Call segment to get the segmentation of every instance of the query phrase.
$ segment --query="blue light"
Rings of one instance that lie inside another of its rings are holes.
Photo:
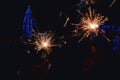
[[[83,1],[84,0],[80,0],[80,5],[82,5]]]
[[[120,32],[120,25],[118,28],[118,32]]]
[[[120,40],[119,42],[120,38],[119,36],[120,28],[120,27],[116,27],[115,29],[115,26],[108,26],[104,25],[101,27],[102,29],[108,31],[106,30],[113,32],[113,33],[117,33],[115,36],[114,40],[113,38],[113,51],[118,51],[120,46]]]
[[[120,27],[116,28],[114,27],[116,26],[112,26],[106,25],[108,26],[104,25],[100,27],[102,28],[101,29],[105,30],[109,30],[116,33],[120,32]]]
[[[93,34],[93,38],[97,37],[95,33]]]
[[[34,20],[32,16],[32,13],[29,5],[28,8],[26,11],[25,16],[23,22],[23,30],[22,28],[23,32],[22,30],[22,37],[21,35],[22,39],[27,38],[32,38],[32,32]]]
[[[113,49],[114,51],[118,51],[119,47],[119,43],[120,45],[119,40],[119,35],[116,35],[114,41],[113,39],[114,44]]]

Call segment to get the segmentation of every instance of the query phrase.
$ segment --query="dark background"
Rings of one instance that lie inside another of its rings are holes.
[[[89,58],[90,57],[91,58],[92,53],[91,55],[90,49],[91,45],[93,45],[97,47],[98,53],[102,56],[104,64],[100,66],[97,63],[96,65],[90,72],[88,76],[92,76],[93,80],[101,80],[108,79],[119,80],[120,68],[119,70],[120,64],[120,59],[119,61],[120,55],[119,57],[120,54],[113,52],[112,51],[111,43],[109,43],[104,39],[99,39],[99,38],[94,41],[89,41],[85,40],[79,44],[77,42],[78,39],[74,38],[71,38],[71,34],[70,29],[71,31],[72,27],[70,24],[76,22],[78,18],[77,16],[77,12],[74,10],[77,8],[76,3],[80,2],[78,1],[80,0],[55,0],[57,1],[49,0],[50,1],[42,0],[20,0],[14,1],[2,0],[0,3],[0,21],[1,19],[0,25],[1,29],[0,30],[0,50],[2,55],[1,56],[1,72],[3,76],[4,74],[3,78],[10,78],[5,76],[12,76],[12,71],[13,73],[15,69],[16,74],[19,68],[22,68],[24,75],[21,80],[28,80],[32,79],[33,74],[36,75],[39,73],[31,73],[32,76],[28,76],[30,75],[30,71],[34,65],[40,64],[40,60],[38,56],[34,55],[27,56],[26,51],[25,47],[21,44],[20,38],[23,21],[28,4],[30,4],[33,15],[35,19],[36,24],[42,32],[42,30],[56,30],[57,35],[64,35],[65,39],[68,43],[67,45],[62,47],[63,48],[56,48],[51,52],[50,59],[53,64],[50,71],[47,76],[48,80],[69,80],[67,79],[74,80],[79,80],[77,79],[86,80],[91,80],[89,79],[85,79],[85,78],[82,71],[84,67],[83,65],[85,60]],[[96,0],[96,4],[94,4],[94,8],[96,9],[105,16],[109,18],[109,21],[104,25],[109,25],[118,27],[120,24],[119,20],[120,16],[120,4],[119,0],[116,1],[114,5],[110,8],[109,5],[111,4],[112,0]],[[70,17],[70,21],[67,26],[66,28],[61,27],[64,25],[66,15]],[[59,18],[59,14],[62,10],[63,14],[61,18]]]

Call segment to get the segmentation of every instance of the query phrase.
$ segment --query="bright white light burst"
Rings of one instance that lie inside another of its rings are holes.
[[[47,52],[47,53],[51,53],[49,52],[51,51],[53,46],[57,46],[54,42],[55,38],[54,40],[54,34],[52,32],[48,32],[40,33],[41,32],[36,33],[33,29],[33,39],[29,39],[28,42],[29,40],[28,44],[31,44],[35,46],[35,50],[38,52],[41,50],[43,50]]]
[[[75,30],[76,32],[75,36],[77,33],[79,35],[78,31],[79,33],[79,29],[81,33],[82,31],[83,35],[83,36],[80,40],[80,42],[83,38],[87,37],[91,37],[92,38],[94,34],[97,36],[98,36],[98,34],[101,30],[100,31],[100,26],[104,24],[108,19],[109,18],[106,18],[103,16],[99,14],[96,14],[93,8],[93,11],[90,6],[88,9],[88,10],[87,14],[86,12],[84,16],[83,14],[80,22],[81,23],[75,24],[73,25],[75,25],[77,29]]]
[[[58,37],[55,36],[52,31],[48,31],[47,33],[47,31],[42,33],[41,32],[37,32],[33,30],[32,37],[33,38],[27,39],[28,40],[23,42],[26,44],[31,44],[29,45],[35,46],[36,53],[40,53],[41,54],[41,58],[45,58],[49,55],[53,48],[54,47],[61,47],[66,44],[66,41],[64,41],[64,36]]]

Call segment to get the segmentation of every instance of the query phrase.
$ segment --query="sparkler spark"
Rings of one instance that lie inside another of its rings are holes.
[[[100,26],[104,24],[108,19],[109,18],[106,18],[103,16],[99,14],[96,14],[93,8],[93,11],[90,6],[88,9],[88,12],[84,15],[82,15],[81,22],[77,24],[72,24],[76,26],[76,29],[74,31],[77,33],[75,35],[81,35],[81,33],[79,34],[79,32],[81,32],[83,33],[83,37],[79,40],[79,42],[86,37],[91,37],[92,40],[93,35],[99,36],[97,35],[99,34],[101,30],[100,31]]]
[[[64,26],[65,28],[69,20],[69,18],[68,16],[65,22]]]
[[[110,3],[109,7],[113,7],[112,6],[115,2],[117,0],[113,0],[111,4]]]
[[[115,2],[117,0],[113,0],[109,7],[113,7],[112,6]]]
[[[59,17],[61,17],[63,13],[62,14],[62,10],[59,14]]]

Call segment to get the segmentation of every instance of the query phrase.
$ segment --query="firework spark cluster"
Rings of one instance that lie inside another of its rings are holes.
[[[91,40],[93,38],[97,36],[99,35],[97,34],[101,33],[103,36],[104,37],[109,41],[111,41],[105,36],[104,31],[105,30],[101,29],[101,25],[103,25],[107,20],[108,22],[108,18],[103,16],[102,15],[98,13],[93,9],[89,6],[87,9],[87,11],[83,13],[80,11],[82,9],[77,9],[77,12],[81,15],[82,15],[80,19],[79,23],[75,24],[72,24],[76,27],[74,31],[73,29],[74,35],[75,36],[81,36],[82,34],[82,37],[79,41],[79,42],[83,40],[85,38],[89,38],[89,36]],[[83,0],[83,2],[87,3],[87,5],[90,3],[95,3],[94,0]],[[83,6],[82,3],[81,6]]]
[[[35,37],[34,40],[33,44],[35,45],[35,50],[36,48],[37,52],[43,49],[43,50],[47,51],[48,54],[50,52],[52,47],[55,46],[56,46],[54,42],[54,37],[53,39],[54,36],[55,35],[50,32],[46,32],[44,33],[39,33],[33,36]]]
[[[64,36],[60,37],[56,37],[52,31],[46,31],[42,33],[40,32],[36,32],[34,29],[33,31],[32,38],[30,39],[26,39],[28,40],[24,43],[29,44],[35,46],[35,50],[37,54],[38,53],[41,51],[43,52],[41,54],[43,55],[40,57],[44,58],[48,55],[50,55],[48,54],[52,51],[53,47],[60,47],[64,44],[65,44],[67,43],[63,40]],[[57,42],[57,39],[61,40],[61,42]]]
[[[92,10],[90,6],[88,9],[88,10],[89,11],[82,15],[82,16],[80,20],[82,20],[77,24],[72,24],[76,26],[75,33],[76,31],[75,35],[78,35],[83,33],[83,36],[80,41],[84,38],[87,37],[93,38],[94,35],[98,36],[98,34],[99,34],[101,30],[99,29],[101,29],[100,26],[104,24],[104,23],[109,19],[105,17],[98,13],[95,13],[95,11],[93,8]],[[79,34],[79,30],[81,30],[80,32]]]

